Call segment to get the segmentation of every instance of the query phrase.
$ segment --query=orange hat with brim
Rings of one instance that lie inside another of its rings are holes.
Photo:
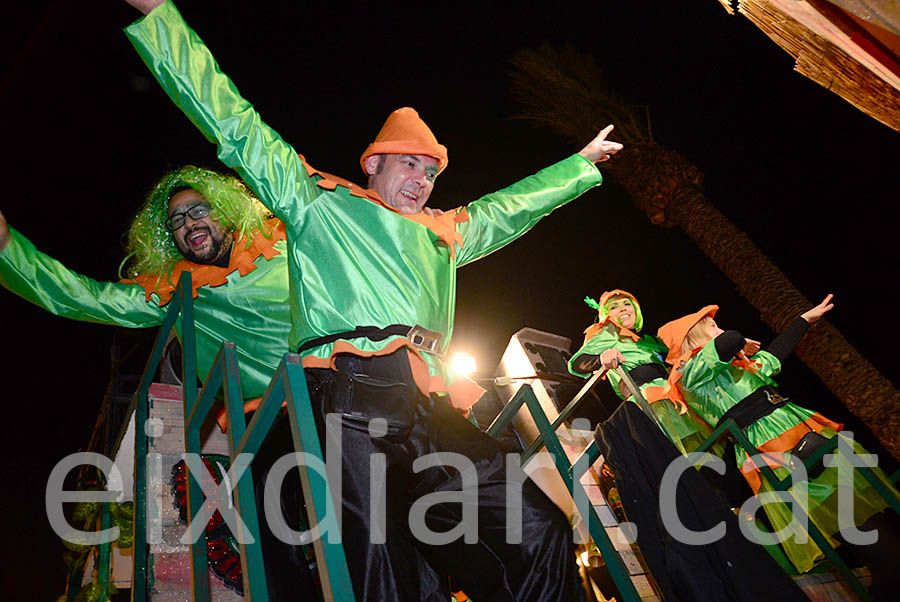
[[[684,358],[681,349],[684,341],[690,329],[706,316],[714,317],[719,307],[715,305],[707,305],[698,311],[665,324],[658,330],[657,335],[663,342],[669,351],[665,361],[679,368],[679,360],[687,360],[690,356],[690,352]]]
[[[444,170],[449,163],[447,148],[439,143],[432,132],[415,110],[409,107],[403,107],[391,113],[373,142],[367,148],[360,158],[360,165],[365,173],[365,161],[369,156],[377,154],[396,154],[425,155],[435,158],[438,162],[438,173]]]

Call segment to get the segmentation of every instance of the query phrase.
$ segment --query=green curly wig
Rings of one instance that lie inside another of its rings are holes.
[[[193,166],[185,166],[164,176],[151,191],[132,222],[127,234],[126,256],[120,267],[120,276],[131,278],[144,274],[168,275],[178,261],[183,259],[166,224],[169,201],[174,192],[187,186],[199,192],[207,201],[212,209],[211,217],[217,221],[224,230],[239,233],[239,238],[246,237],[248,247],[251,242],[249,234],[258,229],[265,235],[264,222],[271,214],[253,195],[243,182],[236,178]]]

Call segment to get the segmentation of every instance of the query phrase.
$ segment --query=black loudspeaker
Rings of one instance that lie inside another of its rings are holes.
[[[503,406],[511,399],[523,382],[530,383],[549,418],[553,421],[562,409],[573,399],[587,381],[571,374],[568,370],[568,362],[571,357],[571,340],[565,337],[525,327],[512,336],[495,374],[504,383],[504,377],[514,379],[509,384],[495,385],[497,394]],[[604,380],[596,384],[592,392],[585,396],[571,418],[584,418],[590,421],[592,430],[598,422],[605,420],[618,405],[618,399]],[[536,427],[523,420],[521,411],[514,424],[516,431],[527,446],[537,435]],[[541,375],[547,378],[528,380],[520,378],[529,375]]]
[[[505,406],[525,382],[531,386],[548,419],[552,422],[558,417],[560,408],[567,402],[557,398],[559,379],[568,379],[569,375],[566,367],[570,354],[571,339],[530,328],[524,328],[513,335],[495,372],[495,388],[501,403]],[[518,413],[512,424],[524,446],[530,445],[538,436],[538,430],[529,413],[523,407]],[[558,379],[538,379],[539,374],[552,376]],[[504,383],[497,386],[498,380]]]

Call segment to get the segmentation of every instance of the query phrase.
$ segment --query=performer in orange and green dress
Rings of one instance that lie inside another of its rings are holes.
[[[658,334],[669,349],[667,361],[673,365],[669,381],[681,390],[686,402],[706,421],[716,425],[727,418],[733,419],[781,480],[790,474],[791,454],[803,440],[841,436],[842,425],[789,401],[779,391],[773,377],[779,373],[783,362],[813,323],[833,307],[830,294],[819,304],[801,315],[763,351],[757,341],[747,339],[735,330],[722,331],[713,319],[719,307],[710,305],[661,327]],[[880,513],[887,505],[858,471],[853,471],[855,523],[864,531],[878,528],[880,544],[870,546],[852,546],[853,552],[859,552],[874,575],[874,591],[896,591],[895,569],[884,566],[887,558],[892,566],[900,553],[900,544]],[[811,470],[807,484],[808,502],[803,509],[834,546],[839,529],[837,509],[838,467],[853,470],[846,458],[836,452],[834,465]],[[823,554],[813,542],[798,544],[790,537],[781,545],[799,573],[809,571]],[[773,490],[744,450],[739,447],[735,449],[738,464],[755,493]],[[764,507],[774,528],[778,530],[789,526],[792,517],[786,504],[768,502]],[[868,453],[858,444],[853,442],[854,454]],[[876,467],[874,471],[884,483],[888,483],[884,473]]]
[[[615,393],[623,400],[634,400],[615,368],[622,365],[639,388],[670,439],[682,453],[687,453],[697,448],[711,432],[709,426],[697,417],[685,404],[676,389],[666,390],[668,370],[664,360],[668,350],[659,338],[651,335],[638,335],[644,325],[640,306],[635,296],[625,290],[615,289],[603,293],[598,302],[589,297],[584,300],[588,305],[598,310],[598,320],[585,330],[585,342],[569,361],[569,371],[576,375],[587,378],[592,372],[602,368],[609,369],[606,376]]]

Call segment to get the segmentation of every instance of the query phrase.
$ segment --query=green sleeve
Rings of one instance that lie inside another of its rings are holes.
[[[715,379],[718,375],[732,367],[731,361],[724,361],[719,358],[715,345],[715,339],[713,339],[685,365],[682,371],[684,375],[681,383],[684,389],[693,390]],[[753,378],[744,379],[743,387],[753,386],[747,393],[749,393],[757,387],[765,384],[777,386],[771,377],[779,373],[781,365],[777,357],[766,351],[760,351],[750,359],[760,365],[758,369],[753,372]]]
[[[466,208],[470,220],[459,225],[459,230],[463,238],[463,248],[459,253],[458,265],[462,266],[490,254],[527,232],[542,218],[558,207],[576,198],[602,181],[600,173],[590,161],[576,154],[514,184],[497,192],[485,196],[471,203]]]
[[[749,359],[759,364],[758,374],[766,379],[770,379],[781,372],[781,363],[778,357],[764,350],[761,350]]]
[[[126,28],[125,32],[141,57],[167,94],[209,141],[218,145],[218,157],[225,164],[235,169],[271,211],[285,223],[294,223],[293,217],[300,204],[313,200],[320,192],[294,149],[263,121],[250,103],[242,98],[234,84],[219,68],[214,58],[196,33],[187,26],[172,1],[162,4],[148,15]]]
[[[685,363],[681,370],[683,375],[680,384],[685,390],[691,391],[713,380],[731,365],[731,361],[724,361],[719,358],[714,339],[712,339],[697,353]]]
[[[569,361],[568,367],[570,372],[575,375],[586,378],[591,375],[578,372],[574,369],[575,361],[582,355],[599,355],[616,345],[618,338],[618,333],[615,327],[611,324],[607,324],[584,344],[572,357]]]
[[[76,320],[134,328],[154,327],[160,325],[166,312],[155,303],[146,301],[145,290],[140,285],[109,282],[99,282],[69,270],[58,261],[40,252],[25,236],[11,228],[12,237],[8,245],[0,254],[0,285],[26,300],[56,315]]]

